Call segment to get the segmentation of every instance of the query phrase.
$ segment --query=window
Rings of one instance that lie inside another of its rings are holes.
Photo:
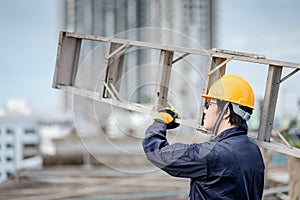
[[[24,144],[24,148],[34,148],[38,147],[38,144]]]
[[[10,135],[14,134],[14,131],[11,129],[7,129],[6,132],[9,136]]]
[[[6,157],[6,161],[8,162],[13,161],[13,158],[11,157]]]
[[[36,130],[32,128],[33,129],[26,129],[24,130],[25,134],[35,134],[36,132]]]

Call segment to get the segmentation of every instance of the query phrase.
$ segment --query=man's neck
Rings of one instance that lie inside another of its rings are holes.
[[[234,124],[230,124],[229,121],[222,121],[219,127],[217,134],[218,135],[224,131],[228,129],[236,127],[236,125]]]

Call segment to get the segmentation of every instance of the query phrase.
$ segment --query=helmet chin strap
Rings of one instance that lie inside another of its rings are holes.
[[[223,108],[221,112],[216,121],[215,125],[213,129],[213,137],[214,139],[217,135],[220,124],[222,119],[225,114],[230,102],[226,102],[226,103]]]

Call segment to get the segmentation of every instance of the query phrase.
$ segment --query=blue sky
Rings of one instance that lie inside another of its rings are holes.
[[[220,42],[223,46],[235,48],[241,51],[255,52],[262,54],[266,54],[273,59],[279,59],[299,62],[299,53],[300,45],[298,45],[300,41],[299,35],[300,31],[299,24],[300,26],[300,15],[299,11],[300,7],[300,2],[296,1],[270,0],[261,1],[255,0],[237,1],[239,0],[228,0],[230,1],[223,2],[220,7],[221,18],[219,20],[221,25],[219,33]]]
[[[221,15],[219,15],[219,47],[222,48],[264,55],[270,59],[294,62],[300,63],[300,1],[268,0],[261,1],[257,0],[246,0],[244,1],[234,0],[223,1],[219,9]],[[297,109],[297,102],[300,97],[300,88],[299,83],[300,73],[289,79],[282,84],[280,88],[277,106],[277,112],[295,116]],[[266,66],[260,65],[251,65],[247,66],[246,63],[229,63],[228,72],[240,74],[250,82],[254,89],[257,98],[263,98],[264,87],[267,76],[267,70]],[[284,70],[283,73],[284,74],[292,70]]]
[[[1,41],[0,51],[1,55],[0,64],[0,77],[1,81],[0,88],[1,94],[0,103],[0,107],[4,107],[8,100],[14,98],[25,98],[33,108],[41,112],[58,111],[59,99],[59,91],[52,89],[51,86],[55,65],[58,30],[58,26],[56,0],[3,0],[0,7]],[[220,1],[218,19],[218,47],[221,48],[267,55],[266,56],[271,59],[298,62],[300,63],[300,1],[268,0],[263,1],[255,0],[230,0]],[[257,66],[250,66],[246,68],[240,63],[234,63],[228,65],[228,72],[240,74],[246,77],[257,92],[257,96],[261,96],[263,90],[266,77],[266,72],[265,67]],[[279,104],[281,111],[292,105],[296,105],[297,98],[300,96],[298,80],[300,75],[295,76],[297,77],[292,78],[284,85],[280,91],[280,100]]]
[[[6,103],[9,99],[22,98],[26,99],[33,108],[42,112],[56,109],[58,99],[57,92],[51,88],[51,84],[54,70],[56,53],[57,34],[56,1],[52,0],[47,0],[43,1],[37,0],[11,0],[7,1],[1,1],[0,14],[0,18],[1,30],[0,34],[1,40],[0,52],[1,56],[0,63],[0,74],[1,82],[0,89],[1,93],[0,102],[0,107],[4,107]]]

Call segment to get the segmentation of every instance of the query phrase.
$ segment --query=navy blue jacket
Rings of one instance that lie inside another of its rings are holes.
[[[205,142],[198,144],[187,144],[177,143],[170,145],[166,138],[166,124],[159,122],[155,122],[146,130],[146,135],[143,141],[143,147],[147,157],[152,163],[171,175],[176,177],[191,178],[190,189],[190,199],[206,199],[220,199],[225,200],[229,199],[246,200],[258,200],[262,198],[264,179],[264,163],[259,149],[248,137],[246,132],[233,128],[226,130],[220,134],[212,142]]]

